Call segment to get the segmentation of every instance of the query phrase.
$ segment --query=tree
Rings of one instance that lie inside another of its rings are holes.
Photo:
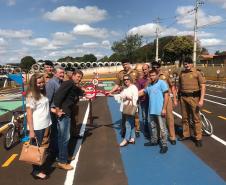
[[[108,56],[104,56],[104,57],[98,60],[98,62],[108,62],[109,60]]]
[[[21,69],[27,72],[30,70],[32,65],[36,63],[35,59],[33,57],[29,56],[26,56],[22,58],[20,64]]]
[[[97,57],[94,56],[96,55],[91,54],[87,54],[83,56],[82,59],[83,62],[91,62],[92,63],[97,61]]]
[[[142,36],[140,36],[137,34],[133,35],[129,35],[127,36],[123,39],[119,41],[114,42],[111,48],[120,58],[127,58],[132,62],[130,63],[135,63],[137,59],[136,50],[141,47],[142,43]]]
[[[201,50],[201,54],[206,55],[210,54],[209,53],[207,49],[208,48],[202,47]]]
[[[164,60],[169,60],[167,61],[173,62],[176,60],[180,60],[180,66],[183,60],[186,56],[192,56],[193,52],[193,36],[177,36],[166,44],[163,49],[164,55]],[[200,47],[200,43],[198,43],[197,46],[197,55],[199,55],[201,51]]]

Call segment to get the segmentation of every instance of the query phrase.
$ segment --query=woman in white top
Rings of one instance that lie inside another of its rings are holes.
[[[45,89],[44,76],[40,74],[33,74],[29,82],[27,93],[26,101],[27,123],[29,127],[29,134],[31,141],[32,145],[36,145],[36,140],[33,138],[36,138],[39,146],[41,145],[46,131],[52,123],[51,122],[49,107],[49,103],[48,99],[45,95]],[[35,179],[43,179],[41,180],[47,179],[47,175],[42,171],[42,167],[41,166],[33,165],[33,170],[31,174]]]
[[[132,105],[137,106],[138,95],[138,91],[137,87],[133,84],[130,75],[124,75],[123,78],[123,80],[125,87],[121,93],[120,94],[122,101],[120,108],[120,111],[123,112],[123,105]],[[125,136],[123,140],[120,144],[121,147],[126,146],[128,143],[135,144],[135,116],[133,116],[125,115],[126,122],[125,123],[126,128],[126,132]]]

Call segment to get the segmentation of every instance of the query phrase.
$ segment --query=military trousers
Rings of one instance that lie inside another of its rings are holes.
[[[173,109],[173,105],[172,100],[173,99],[169,98],[166,109],[166,121],[169,133],[169,138],[170,140],[174,140],[176,139],[175,134],[175,127],[174,120]]]
[[[199,101],[199,97],[189,97],[181,96],[181,104],[182,116],[183,134],[184,137],[190,137],[191,135],[190,128],[190,119],[194,120],[193,121],[194,131],[194,135],[196,140],[201,140],[202,138],[202,132],[201,127],[202,127],[200,119],[198,103]]]

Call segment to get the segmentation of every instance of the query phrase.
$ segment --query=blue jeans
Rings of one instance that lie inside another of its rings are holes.
[[[148,112],[149,105],[148,102],[140,102],[139,105],[139,109],[142,119],[142,124],[141,128],[143,133],[145,137],[149,137],[151,135],[149,135],[148,120],[149,113]]]
[[[151,139],[151,142],[156,143],[158,142],[158,139],[160,141],[160,145],[163,146],[167,146],[167,130],[166,125],[162,117],[163,116],[157,115],[150,115],[150,122],[149,126]]]
[[[65,115],[58,119],[57,127],[58,133],[58,147],[59,151],[58,156],[58,162],[63,163],[67,163],[68,161],[68,145],[70,137],[70,132],[71,118],[69,116]]]
[[[42,143],[42,141],[44,137],[45,131],[45,129],[40,129],[42,130],[34,130],[37,140],[39,147]],[[36,175],[41,172],[42,168],[42,166],[34,165],[32,165],[33,169],[32,173],[35,175]],[[36,140],[34,139],[32,139],[31,144],[37,146]]]
[[[125,123],[126,131],[125,138],[128,142],[131,138],[135,139],[135,117],[133,116],[127,116],[126,114],[125,120],[126,119]]]

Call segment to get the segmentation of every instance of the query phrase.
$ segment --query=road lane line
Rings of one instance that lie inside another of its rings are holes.
[[[202,109],[202,111],[210,114],[213,113],[205,109]]]
[[[77,165],[80,152],[81,149],[82,139],[79,139],[77,142],[74,153],[73,157],[76,153],[75,159],[72,161],[71,160],[70,166],[71,164],[74,168],[74,169],[67,172],[66,177],[64,184],[65,185],[73,185],[73,183],[75,175],[76,167]],[[89,103],[83,120],[82,127],[81,127],[79,135],[82,136],[84,136],[85,129],[88,119],[90,107]]]
[[[203,100],[216,104],[221,105],[226,107],[226,105],[221,103],[210,100],[206,99]]]
[[[6,160],[2,166],[3,167],[8,167],[18,155],[19,154],[13,154],[10,158]]]
[[[221,99],[226,100],[226,98],[224,98],[222,97],[209,94],[205,94],[205,95],[217,98]]]
[[[226,141],[225,141],[213,134],[209,137],[211,137],[222,144],[226,146]],[[179,114],[173,111],[173,114],[181,119],[182,119],[182,116]]]
[[[221,119],[226,120],[226,117],[222,116],[216,116]]]

